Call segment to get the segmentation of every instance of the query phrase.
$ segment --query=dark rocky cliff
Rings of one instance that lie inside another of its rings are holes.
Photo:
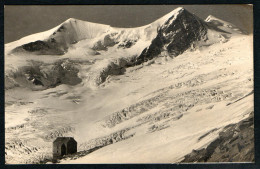
[[[232,124],[225,127],[223,131],[219,133],[219,137],[205,148],[198,150],[194,150],[189,154],[185,156],[182,162],[254,162],[254,112],[251,112],[250,116],[246,119],[236,124]]]
[[[137,59],[137,64],[144,62],[153,58],[157,56],[163,52],[167,52],[172,56],[176,56],[182,53],[186,50],[191,46],[193,42],[201,40],[206,40],[207,29],[208,25],[202,20],[184,9],[182,9],[177,16],[173,16],[168,19],[158,30],[158,34],[149,47],[146,48]]]

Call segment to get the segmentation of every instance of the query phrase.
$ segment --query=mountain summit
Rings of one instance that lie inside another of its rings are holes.
[[[214,16],[210,15],[204,20],[208,23],[206,24],[213,26],[211,27],[216,27],[220,29],[229,33],[238,34],[246,34],[248,33],[240,29],[236,26],[228,22],[222,20]]]
[[[174,15],[167,19],[165,23],[162,26],[158,27],[157,36],[152,41],[151,45],[143,51],[139,58],[139,63],[147,59],[150,59],[164,52],[168,53],[172,56],[176,56],[183,52],[187,49],[194,43],[200,41],[204,41],[208,40],[207,33],[209,26],[199,18],[189,12],[183,8],[178,9],[178,14]]]

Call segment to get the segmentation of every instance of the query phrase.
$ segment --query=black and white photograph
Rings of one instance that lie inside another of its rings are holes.
[[[4,5],[4,76],[5,160],[5,164],[137,164],[248,163],[255,163],[254,122],[254,68],[253,45],[253,5],[247,4],[197,5]]]

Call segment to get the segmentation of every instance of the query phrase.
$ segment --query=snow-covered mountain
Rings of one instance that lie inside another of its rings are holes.
[[[216,38],[206,34],[210,31],[214,31],[215,36],[224,36],[234,32],[243,33],[238,28],[229,23],[223,21],[212,16],[210,16],[204,21],[180,7],[174,10],[168,14],[152,23],[151,24],[136,28],[116,28],[106,25],[88,22],[71,18],[54,28],[48,31],[28,36],[17,41],[6,45],[7,48],[11,47],[14,52],[24,51],[33,52],[36,54],[40,54],[61,55],[67,52],[69,47],[74,45],[80,41],[84,40],[87,41],[91,41],[88,47],[97,51],[108,50],[108,48],[116,46],[118,48],[130,48],[135,45],[139,40],[147,43],[145,46],[148,48],[142,53],[148,52],[149,44],[153,49],[156,43],[156,48],[161,48],[152,55],[157,55],[164,51],[170,52],[172,54],[177,55],[181,53],[191,46],[194,43],[200,41],[209,41]],[[181,39],[182,44],[176,43],[177,39]]]
[[[102,24],[93,23],[72,18],[67,20],[51,30],[31,35],[5,45],[5,94],[6,158],[6,163],[34,163],[51,158],[51,143],[58,136],[73,136],[78,142],[80,153],[61,162],[66,163],[173,163],[193,159],[193,155],[187,155],[197,149],[206,148],[223,132],[226,126],[237,123],[247,118],[253,110],[253,71],[252,38],[235,26],[210,15],[205,21],[196,16],[185,9],[180,7],[150,24],[135,28],[117,28]]]
[[[114,28],[108,25],[92,23],[71,18],[54,28],[48,31],[28,36],[17,41],[5,45],[6,53],[12,55],[20,54],[21,55],[62,55],[64,57],[72,58],[69,56],[81,55],[85,53],[86,57],[100,55],[98,64],[92,67],[93,70],[88,77],[91,86],[101,85],[109,75],[122,74],[125,67],[141,64],[155,57],[166,56],[174,57],[182,53],[188,49],[206,46],[219,42],[226,42],[232,35],[243,34],[239,29],[231,24],[209,16],[205,22],[181,7],[174,10],[168,14],[148,25],[136,28]],[[31,75],[30,70],[28,79],[34,79],[44,86],[56,86],[56,80],[49,79],[45,84],[46,78],[43,79],[43,74]],[[96,63],[96,56],[89,59]],[[61,70],[56,73],[65,72]],[[223,23],[222,26],[218,23]],[[109,58],[108,55],[113,56]]]

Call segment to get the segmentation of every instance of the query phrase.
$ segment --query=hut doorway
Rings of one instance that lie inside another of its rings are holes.
[[[61,149],[61,156],[65,155],[66,153],[66,148],[65,144],[62,144]]]
[[[60,158],[62,158],[62,156],[70,154],[73,154],[77,152],[77,144],[76,140],[72,137],[57,137],[53,142],[53,157],[54,161]]]

